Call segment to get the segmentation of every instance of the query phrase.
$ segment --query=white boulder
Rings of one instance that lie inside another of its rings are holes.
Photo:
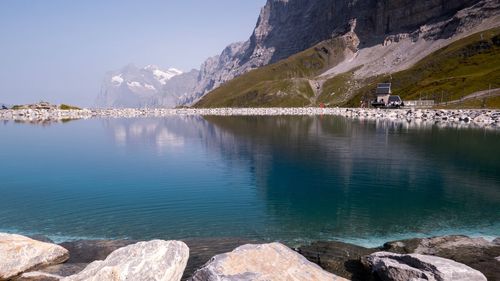
[[[189,257],[189,248],[185,243],[178,241],[172,241],[154,240],[147,242],[141,242],[121,248],[113,252],[103,261],[95,261],[88,265],[84,270],[77,274],[61,279],[65,281],[99,281],[104,280],[123,281],[127,280],[140,281],[178,281],[181,279]]]
[[[336,276],[323,270],[317,265],[310,262],[304,257],[287,247],[279,243],[270,243],[272,244],[253,245],[249,244],[237,248],[231,252],[215,256],[202,268],[196,271],[190,280],[193,281],[285,281],[318,281],[322,280],[335,281],[342,281],[346,279]]]
[[[26,271],[40,267],[61,263],[65,261],[69,258],[69,254],[67,250],[60,246],[54,244],[37,241],[24,236],[13,234],[0,233],[0,280],[8,280]]]

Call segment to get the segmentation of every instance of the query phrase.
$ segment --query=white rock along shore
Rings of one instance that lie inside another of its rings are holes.
[[[496,280],[499,275],[497,257],[500,253],[500,238],[490,241],[480,238],[473,238],[458,235],[404,240],[389,242],[378,248],[366,248],[334,241],[308,245],[294,249],[278,242],[262,244],[247,244],[225,251],[220,251],[214,256],[206,256],[193,244],[193,252],[185,242],[172,240],[132,241],[78,241],[54,244],[47,237],[39,237],[49,241],[43,242],[21,235],[0,233],[0,281],[129,281],[178,281],[182,279],[190,281],[320,281],[381,280],[394,281],[422,280],[465,281],[479,281]],[[196,268],[186,268],[190,261]],[[211,245],[205,244],[203,247],[206,251]]]
[[[200,115],[205,116],[282,116],[286,115],[309,116],[330,115],[365,120],[386,120],[407,122],[434,123],[449,125],[458,125],[495,128],[500,128],[500,110],[478,109],[416,109],[412,108],[396,109],[335,108],[318,108],[309,107],[305,108],[229,108],[197,109],[193,108],[173,109],[111,109],[51,110],[24,109],[20,110],[0,110],[0,120],[8,120],[24,122],[62,121],[79,119],[100,118],[128,118],[151,117],[186,116]]]

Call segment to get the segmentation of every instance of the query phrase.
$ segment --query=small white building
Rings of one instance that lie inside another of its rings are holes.
[[[376,102],[379,104],[383,104],[385,105],[389,103],[389,97],[391,96],[392,92],[391,87],[391,83],[381,83],[377,85],[376,94]]]

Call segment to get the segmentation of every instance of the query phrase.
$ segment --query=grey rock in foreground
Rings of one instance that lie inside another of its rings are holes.
[[[371,277],[369,273],[360,262],[361,257],[368,255],[375,252],[380,251],[380,249],[372,249],[346,243],[335,241],[318,241],[308,245],[300,246],[297,250],[298,252],[312,262],[317,264],[327,271],[351,280],[367,280]]]
[[[456,235],[448,236],[425,238],[420,238],[389,242],[384,245],[383,250],[402,254],[413,253],[427,255],[431,255],[454,260],[455,261],[464,264],[482,272],[489,280],[500,280],[500,261],[496,260],[496,257],[500,256],[500,244],[493,242],[488,241],[483,238],[471,238],[466,236]]]
[[[420,280],[439,281],[487,281],[486,277],[480,272],[467,266],[448,259],[432,256],[416,254],[408,254],[404,255],[386,252],[378,252],[362,258],[362,261],[365,266],[370,269],[380,278],[385,281],[403,281],[412,280],[416,281]]]
[[[40,267],[61,263],[67,260],[69,256],[67,250],[60,246],[53,244],[37,241],[27,237],[19,235],[0,233],[0,280],[8,280],[26,271]]]
[[[84,270],[77,274],[67,277],[61,280],[68,281],[114,280],[155,281],[179,281],[181,278],[189,257],[189,248],[183,242],[177,241],[154,240],[149,242],[141,242],[121,248],[113,252],[103,261],[96,261],[88,265]]]
[[[341,277],[336,276],[323,270],[317,265],[310,262],[305,258],[287,247],[279,243],[273,243],[269,244],[253,245],[250,244],[239,247],[231,252],[215,256],[202,268],[196,271],[190,281],[244,281],[248,280],[257,281],[307,281],[324,280],[335,281],[348,280]]]

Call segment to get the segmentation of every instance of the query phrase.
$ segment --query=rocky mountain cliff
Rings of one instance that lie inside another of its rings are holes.
[[[174,106],[173,101],[178,98],[179,104],[192,105],[206,94],[232,79],[257,68],[282,60],[307,49],[322,41],[342,35],[349,31],[354,31],[359,41],[359,48],[367,48],[383,44],[387,39],[398,40],[402,36],[408,36],[423,27],[442,22],[451,18],[460,10],[480,2],[480,0],[456,0],[452,1],[430,0],[415,1],[411,0],[269,0],[262,9],[253,33],[247,41],[230,44],[220,55],[207,59],[201,66],[197,77],[193,79],[194,73],[190,73],[185,80],[193,85],[184,85],[180,92],[169,89],[158,94],[154,102],[146,98],[148,104],[154,104],[158,106]],[[461,22],[452,20],[430,32],[426,29],[426,34],[434,40],[451,36],[462,26]],[[133,106],[132,98],[127,98],[124,104]]]
[[[272,64],[240,76],[212,91],[195,105],[203,107],[226,106],[299,106],[315,105],[319,102],[334,105],[347,104],[359,90],[364,93],[370,92],[369,88],[361,89],[366,86],[392,73],[405,70],[424,60],[433,64],[433,73],[429,72],[430,67],[419,66],[426,70],[428,82],[437,87],[427,87],[427,91],[448,91],[447,98],[457,98],[456,88],[460,85],[461,93],[479,91],[492,84],[495,88],[496,66],[492,61],[498,60],[495,46],[497,30],[490,30],[500,25],[500,2],[496,0],[460,1],[450,4],[433,1],[422,1],[412,6],[409,1],[394,1],[372,6],[370,1],[357,1],[352,4],[365,8],[358,11],[349,6],[342,8],[347,1],[331,1],[340,3],[338,8],[343,12],[329,22],[326,15],[319,16],[312,11],[322,12],[307,0],[270,1],[264,9],[255,32],[248,44],[250,50],[257,50],[258,55],[247,55],[247,62],[232,72],[236,73],[249,65]],[[294,4],[304,3],[304,14],[311,18],[311,24],[294,24],[301,19],[287,16],[296,12]],[[301,49],[302,42],[313,42],[322,36],[328,37],[311,48],[287,57],[289,53]],[[274,20],[282,23],[271,25],[273,3],[288,12]],[[331,25],[329,36],[319,30],[317,34],[310,28],[319,22],[321,26]],[[461,39],[465,40],[448,50],[443,50],[440,56],[432,56],[433,53]],[[450,77],[462,77],[456,81],[441,79],[445,69]],[[422,70],[418,73],[410,73],[404,77],[422,77]],[[415,84],[421,81],[406,78],[406,82]],[[245,62],[245,55],[237,58],[239,62]],[[381,28],[383,21],[385,17],[385,29]],[[464,39],[474,33],[478,36]],[[485,70],[493,72],[484,76]],[[322,7],[328,10],[326,1]],[[397,23],[392,22],[391,17],[397,19]],[[400,88],[410,86],[403,83]],[[479,67],[465,67],[469,64]],[[481,71],[479,77],[474,71]],[[457,53],[453,48],[462,50]],[[285,38],[296,38],[289,41]]]
[[[477,0],[456,0],[452,1],[432,0],[415,1],[411,0],[318,0],[269,0],[262,10],[257,26],[250,40],[250,44],[242,60],[244,63],[261,64],[272,63],[304,50],[328,38],[345,33],[350,21],[356,18],[357,26],[357,34],[363,45],[376,44],[388,34],[395,34],[413,30],[423,25],[451,16],[457,11],[480,1]]]
[[[229,45],[220,56],[208,60],[202,67],[206,67],[201,73],[200,83],[191,97],[195,100],[226,82],[251,70],[279,61],[304,50],[324,40],[346,33],[350,28],[354,19],[357,26],[356,31],[359,38],[361,47],[382,43],[388,35],[413,31],[423,25],[442,20],[451,16],[459,10],[478,2],[480,0],[457,0],[453,1],[431,0],[424,0],[416,2],[412,0],[316,0],[268,0],[266,5],[262,9],[253,33],[247,42]],[[448,36],[449,31],[443,30],[442,34],[435,35],[444,37]]]

